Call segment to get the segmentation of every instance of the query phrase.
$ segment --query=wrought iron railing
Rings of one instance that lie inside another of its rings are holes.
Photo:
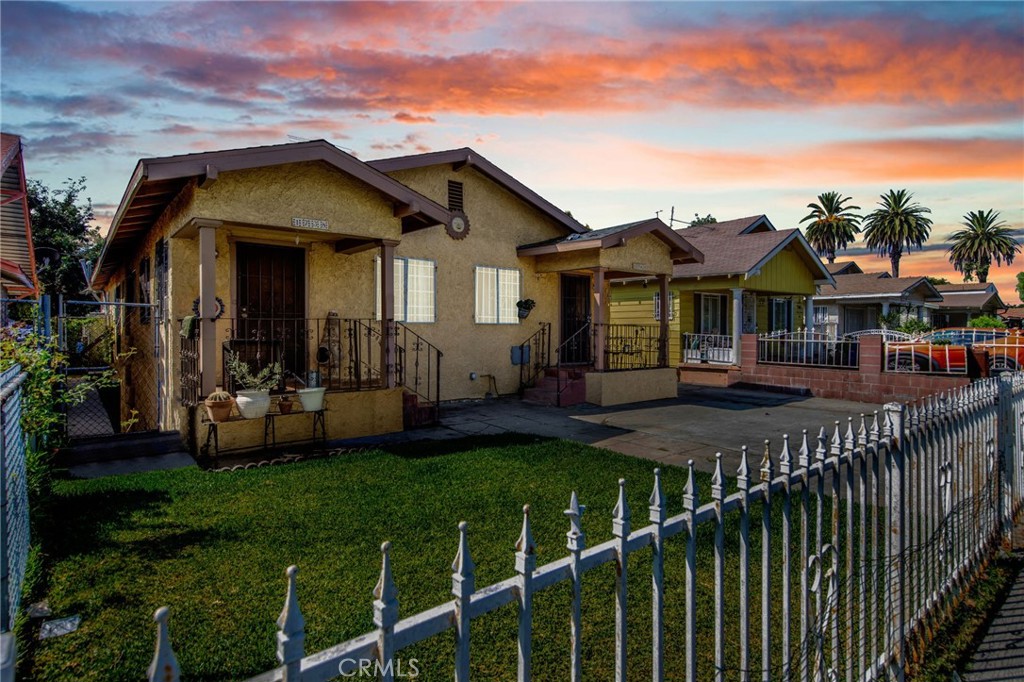
[[[190,407],[198,405],[203,400],[200,355],[199,331],[198,326],[193,330],[180,335],[180,365],[179,369],[180,379],[180,399],[183,406]]]
[[[689,363],[734,364],[735,360],[732,336],[725,335],[702,334],[685,332],[682,336],[682,362]]]
[[[519,345],[520,379],[520,392],[527,388],[534,386],[538,377],[549,365],[551,337],[551,323],[541,322],[538,330],[525,341]]]
[[[395,323],[396,347],[396,381],[401,385],[422,399],[426,400],[436,408],[433,413],[435,423],[439,418],[440,396],[440,368],[443,352],[403,323]]]
[[[660,325],[617,324],[600,324],[594,324],[595,336],[599,337],[604,331],[604,371],[612,371],[656,368],[664,364],[663,344],[665,340],[660,337]]]
[[[800,365],[827,368],[859,369],[860,339],[834,339],[817,332],[801,331],[763,335],[758,338],[758,362],[764,364]]]
[[[591,324],[588,320],[575,333],[564,339],[555,351],[556,363],[556,405],[561,406],[562,394],[570,384],[568,373],[569,369],[578,367],[582,364],[589,364],[592,357],[592,348],[593,340]]]

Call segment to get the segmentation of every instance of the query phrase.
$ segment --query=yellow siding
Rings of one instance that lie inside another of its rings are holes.
[[[745,289],[782,294],[792,294],[811,295],[816,294],[813,271],[809,269],[792,243],[767,263],[762,269],[760,274],[747,280],[742,284]]]

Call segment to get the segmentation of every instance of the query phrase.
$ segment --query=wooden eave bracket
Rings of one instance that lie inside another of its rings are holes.
[[[420,212],[420,206],[415,202],[410,203],[397,203],[394,205],[393,214],[395,218],[404,218]]]
[[[26,196],[25,192],[19,190],[15,191],[8,190],[4,190],[2,200],[0,200],[0,206],[2,206],[18,201]]]
[[[209,164],[205,165],[205,173],[199,178],[198,187],[201,189],[208,189],[214,185],[218,178],[218,171],[217,167]]]

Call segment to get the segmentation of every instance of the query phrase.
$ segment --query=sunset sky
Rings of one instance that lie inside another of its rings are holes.
[[[797,226],[818,193],[837,189],[869,212],[887,189],[907,188],[934,213],[933,238],[924,251],[903,259],[902,274],[939,275],[961,281],[948,265],[944,242],[969,210],[996,209],[1019,236],[1024,236],[1024,3],[653,3],[94,3],[40,4],[4,1],[0,6],[0,121],[3,131],[23,136],[27,174],[51,186],[84,175],[101,224],[108,224],[139,158],[323,138],[365,160],[469,145],[592,228],[675,212],[678,219],[711,213],[721,220],[765,213],[779,229]],[[1013,284],[1023,258],[990,274],[1006,302],[1018,303]],[[854,248],[839,259],[854,256],[867,269],[888,269],[888,264]]]

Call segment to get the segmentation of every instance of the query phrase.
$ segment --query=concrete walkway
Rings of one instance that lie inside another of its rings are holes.
[[[330,447],[369,447],[507,433],[522,433],[573,440],[670,465],[683,466],[692,458],[699,469],[713,471],[715,453],[722,450],[727,471],[738,468],[741,445],[750,446],[752,465],[760,461],[766,437],[777,457],[784,433],[790,434],[794,451],[799,445],[801,430],[806,428],[812,438],[821,426],[831,429],[837,419],[845,425],[847,418],[877,409],[881,406],[749,390],[714,388],[680,385],[679,398],[603,408],[587,404],[567,409],[536,405],[509,398],[455,402],[442,407],[442,425],[380,436],[332,441]],[[92,477],[195,465],[189,457],[163,457],[113,461],[71,467],[72,476]],[[267,457],[265,453],[219,458],[216,467]]]
[[[961,678],[966,682],[1019,682],[1024,679],[1024,571],[1018,574],[1009,594],[999,609],[967,666],[967,671]],[[1024,556],[1024,524],[1018,524],[1014,531],[1013,550],[1018,557]]]

